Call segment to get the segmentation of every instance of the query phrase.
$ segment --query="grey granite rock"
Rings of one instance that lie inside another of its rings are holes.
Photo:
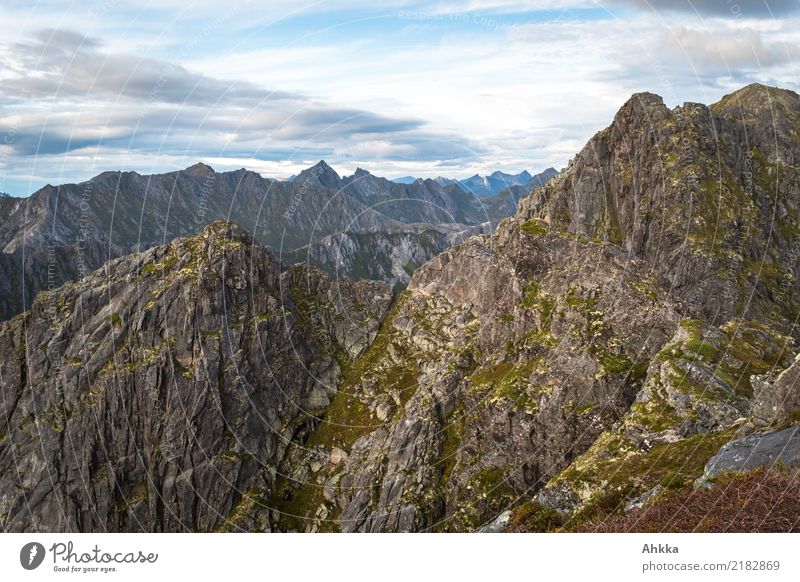
[[[760,432],[738,439],[731,441],[721,448],[719,452],[710,459],[705,468],[701,482],[706,483],[712,478],[724,472],[740,472],[753,470],[759,468],[771,468],[778,464],[790,467],[800,466],[800,427],[796,426],[779,431]]]

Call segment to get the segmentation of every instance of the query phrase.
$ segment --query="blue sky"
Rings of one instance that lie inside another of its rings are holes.
[[[433,3],[393,0],[376,5],[362,0],[182,1],[95,0],[87,2],[3,2],[0,7],[0,191],[25,196],[44,185],[85,180],[105,170],[122,169],[146,173],[175,170],[202,160],[219,170],[247,167],[268,176],[287,177],[323,158],[345,175],[360,167],[391,178],[404,175],[465,177],[474,173],[537,171],[549,166],[563,167],[592,134],[608,124],[619,106],[634,92],[648,90],[662,95],[671,107],[686,101],[711,102],[752,80],[797,89],[800,58],[800,0],[603,0],[445,0]]]

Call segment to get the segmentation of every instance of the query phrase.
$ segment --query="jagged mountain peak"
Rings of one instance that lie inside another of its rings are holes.
[[[524,170],[518,174],[511,174],[497,170],[490,174],[491,178],[508,180],[513,179],[517,179],[528,182],[533,176],[526,170]]]
[[[650,105],[664,105],[663,97],[655,93],[647,91],[643,91],[641,92],[637,92],[632,94],[626,103],[636,103]]]
[[[306,170],[315,170],[319,172],[331,172],[336,173],[334,169],[324,160],[321,160]]]
[[[370,172],[362,168],[358,167],[355,171],[353,175],[354,178],[365,178],[363,177],[373,176]]]
[[[772,86],[756,82],[747,85],[726,95],[717,103],[720,104],[725,101],[733,99],[744,101],[749,101],[755,99],[763,100],[778,99],[789,99],[796,100],[799,98],[797,93],[793,90]]]
[[[14,487],[12,473],[0,470],[0,489],[3,495],[2,529],[24,531],[31,529],[30,510],[53,518],[40,527],[50,530],[154,531],[263,529],[271,519],[266,505],[237,515],[237,509],[256,491],[264,499],[273,491],[275,478],[259,468],[278,465],[302,415],[320,413],[329,402],[340,374],[337,356],[356,358],[376,333],[391,298],[388,286],[374,282],[332,281],[315,268],[285,267],[264,247],[246,244],[251,238],[239,225],[219,220],[194,235],[121,258],[73,283],[40,293],[29,313],[0,324],[0,367],[3,371],[4,390],[21,407],[0,407],[0,420],[13,438],[17,453],[33,460],[39,454],[63,474],[94,474],[95,485],[74,490],[67,482],[56,484],[31,467],[27,472],[31,490]],[[44,371],[33,386],[25,372],[12,378],[5,374],[10,357],[16,361],[31,345],[51,346],[50,354],[64,371],[71,361],[69,389],[59,389],[57,375]],[[16,435],[29,410],[58,410],[58,426],[51,424],[26,442]],[[139,504],[136,517],[116,510],[131,500],[131,487],[138,482],[144,495],[158,482],[157,497],[167,510]],[[217,507],[178,512],[187,495],[174,474],[192,473],[192,496],[221,500]],[[62,432],[80,439],[89,456],[64,454]],[[10,438],[0,440],[0,461],[7,464]],[[146,451],[148,462],[130,462],[129,450]],[[323,342],[317,335],[321,328],[329,334]],[[84,332],[93,338],[90,348],[84,341]],[[191,410],[191,423],[186,423],[186,410]],[[211,460],[196,464],[194,457]]]
[[[552,167],[550,167],[537,174],[532,176],[531,177],[527,184],[528,187],[537,187],[542,185],[548,182],[552,178],[560,173],[559,171]]]
[[[659,120],[670,114],[670,109],[665,105],[662,97],[656,94],[649,92],[640,92],[634,94],[623,104],[615,115],[613,125],[644,124],[657,122]]]
[[[295,181],[314,181],[327,188],[340,188],[342,183],[341,178],[337,172],[324,160],[320,160],[318,163],[302,171],[295,179]]]
[[[202,162],[198,162],[186,168],[182,171],[184,174],[203,177],[207,177],[215,174],[215,170],[213,168]]]
[[[132,171],[108,170],[100,173],[87,181],[90,182],[99,182],[104,180],[113,179],[118,179],[123,176],[131,176],[135,177],[140,175],[137,171]],[[49,184],[46,186],[50,186]]]

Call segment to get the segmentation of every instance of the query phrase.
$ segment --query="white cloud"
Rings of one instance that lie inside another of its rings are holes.
[[[712,32],[705,30],[697,30],[684,27],[675,27],[665,32],[662,38],[664,48],[671,57],[688,62],[698,71],[704,73],[727,73],[735,71],[739,73],[751,70],[757,71],[777,65],[797,63],[800,58],[800,48],[796,45],[785,42],[765,42],[760,33],[753,30],[741,30],[728,32],[720,31]]]

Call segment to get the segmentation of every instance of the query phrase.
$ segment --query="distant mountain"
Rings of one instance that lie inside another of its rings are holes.
[[[532,176],[525,186],[530,189],[543,185],[549,181],[552,178],[558,175],[561,172],[551,167],[546,169],[540,173]]]
[[[197,164],[181,171],[145,176],[132,172],[105,172],[84,183],[45,187],[25,199],[3,199],[0,209],[0,273],[0,315],[6,317],[27,308],[37,292],[78,278],[97,268],[110,259],[167,242],[179,236],[193,235],[213,220],[228,218],[237,222],[256,234],[258,242],[279,250],[297,248],[345,228],[364,230],[390,229],[395,223],[390,217],[366,207],[354,199],[314,183],[272,182],[248,170],[218,173],[205,164]]]
[[[488,222],[497,222],[510,214],[507,212],[497,212],[495,202],[489,198],[478,197],[457,185],[443,186],[431,179],[418,180],[410,184],[399,184],[371,174],[359,167],[353,175],[343,178],[340,184],[343,192],[370,208],[405,223],[449,224],[454,223],[472,225]]]
[[[501,190],[508,187],[518,185],[525,185],[533,177],[526,171],[516,175],[511,175],[497,171],[488,176],[482,176],[477,174],[464,180],[460,180],[459,183],[462,187],[469,191],[479,195],[492,195],[496,194]]]
[[[467,179],[458,182],[464,189],[475,194],[485,196],[490,196],[495,195],[507,188],[514,186],[535,187],[543,184],[559,173],[553,168],[549,168],[538,174],[532,176],[527,170],[514,175],[496,171],[488,176],[475,175]]]
[[[522,186],[530,189],[542,185],[559,172],[553,168],[549,168],[532,176],[527,170],[517,174],[509,174],[497,171],[487,176],[475,175],[469,178],[461,180],[448,178],[442,176],[432,179],[441,186],[447,186],[453,184],[459,184],[465,191],[482,196],[495,196],[505,189],[515,186]],[[409,176],[392,180],[398,183],[411,183],[417,179]]]
[[[393,179],[392,180],[393,182],[403,184],[410,184],[416,181],[418,178],[411,176],[405,176]]]
[[[323,159],[313,166],[300,172],[292,181],[299,183],[312,183],[320,185],[326,188],[337,190],[342,187],[342,180],[335,170],[328,165]]]

